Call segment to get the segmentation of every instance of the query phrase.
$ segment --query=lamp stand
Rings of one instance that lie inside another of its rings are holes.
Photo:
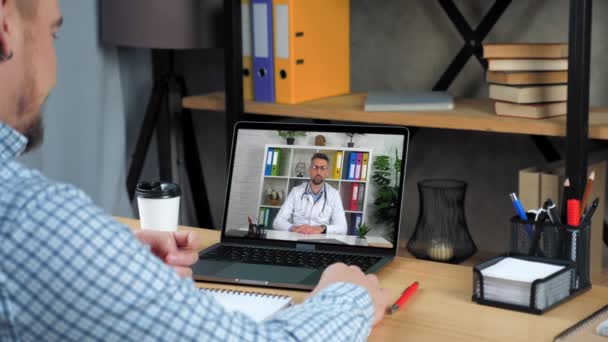
[[[183,78],[174,72],[174,50],[153,50],[153,59],[155,80],[132,158],[127,177],[127,189],[130,201],[133,201],[136,187],[141,175],[149,145],[155,130],[157,135],[158,150],[159,176],[161,181],[174,181],[174,160],[176,160],[178,168],[182,165],[180,154],[183,153],[183,159],[187,173],[198,226],[205,227],[214,227],[211,216],[202,167],[200,162],[198,148],[191,111],[182,107],[181,103],[182,99],[187,93],[186,83]],[[172,154],[176,154],[177,158],[173,159]],[[163,71],[163,65],[167,71]]]

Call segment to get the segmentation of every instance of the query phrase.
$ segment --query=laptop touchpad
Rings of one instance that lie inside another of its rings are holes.
[[[263,265],[255,264],[235,263],[217,272],[216,275],[226,278],[234,279],[253,280],[266,281],[280,283],[299,283],[319,271],[314,269],[308,269],[280,266]]]

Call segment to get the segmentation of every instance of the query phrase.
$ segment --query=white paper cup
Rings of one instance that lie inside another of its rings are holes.
[[[140,227],[145,230],[168,231],[176,231],[178,226],[179,208],[181,194],[181,190],[177,184],[166,182],[139,182],[136,191],[140,220]]]

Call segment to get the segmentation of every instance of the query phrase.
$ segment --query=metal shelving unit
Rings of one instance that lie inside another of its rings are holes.
[[[586,183],[587,163],[587,148],[589,124],[589,78],[591,42],[592,0],[570,0],[569,25],[568,112],[566,126],[566,152],[565,157],[567,174],[571,181],[571,196],[581,196]],[[229,149],[234,124],[245,116],[244,107],[242,81],[241,9],[241,0],[224,0],[226,31],[225,70],[226,79],[225,106],[228,141],[227,148]],[[469,58],[475,56],[486,69],[486,62],[481,58],[482,41],[509,6],[512,0],[496,0],[484,18],[476,29],[472,29],[454,4],[452,0],[437,0],[466,42],[433,89],[437,90],[447,89]],[[553,147],[543,134],[531,134],[533,141],[548,161],[561,159],[560,153]]]

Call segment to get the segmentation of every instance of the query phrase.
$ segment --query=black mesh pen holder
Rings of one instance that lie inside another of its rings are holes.
[[[549,259],[568,261],[575,263],[575,271],[576,276],[573,278],[571,287],[573,291],[589,288],[591,285],[589,273],[590,263],[589,257],[590,239],[590,227],[589,223],[576,227],[560,224],[534,222],[531,218],[527,222],[518,217],[512,217],[511,225],[510,253],[514,255],[521,255]]]

